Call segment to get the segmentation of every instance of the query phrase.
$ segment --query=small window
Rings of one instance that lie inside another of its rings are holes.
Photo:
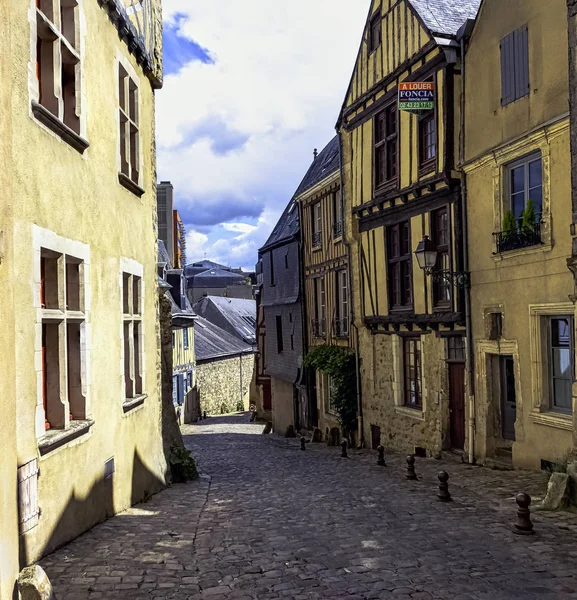
[[[381,45],[382,37],[382,18],[380,12],[371,19],[370,25],[369,40],[369,51],[370,53],[374,51]]]
[[[391,310],[407,310],[412,308],[412,256],[410,244],[411,239],[409,222],[405,221],[387,229],[388,251],[387,261],[388,265],[389,303]]]
[[[523,214],[530,200],[532,201],[535,217],[535,224],[541,220],[542,210],[542,160],[540,154],[534,154],[506,166],[507,180],[507,202],[506,209],[512,211],[517,222],[519,228],[522,226]]]
[[[503,38],[500,43],[501,61],[501,80],[502,84],[501,105],[505,106],[519,99],[528,95],[530,91],[529,70],[529,64],[528,27],[525,25]]]
[[[283,347],[283,333],[282,320],[282,316],[276,315],[276,323],[277,345],[277,351],[279,354],[283,352],[284,348]]]
[[[420,338],[405,338],[403,342],[404,348],[404,404],[409,407],[422,410],[422,372],[421,349],[421,343]]]
[[[436,244],[438,252],[436,270],[441,273],[450,271],[450,240],[449,217],[448,209],[445,207],[431,213],[431,225],[432,241]],[[433,282],[433,303],[435,307],[446,307],[450,306],[451,298],[451,284],[445,279],[439,276],[438,280]]]
[[[188,329],[184,328],[186,329],[183,329],[183,339],[184,349],[188,349],[189,347],[189,342]]]
[[[452,336],[448,338],[448,360],[452,361],[461,362],[465,362],[465,338],[462,336]]]
[[[348,335],[349,325],[348,302],[348,278],[346,270],[336,271],[336,291],[337,317],[335,325],[335,334],[339,337]]]
[[[549,317],[548,338],[548,344],[551,410],[566,413],[572,413],[572,386],[575,374],[574,361],[574,322],[572,316]]]
[[[436,145],[436,123],[434,111],[430,111],[428,114],[419,120],[419,156],[421,168],[433,168],[437,152]]]
[[[287,252],[284,257],[285,267],[285,269],[288,269],[289,265],[288,256],[288,252]]]
[[[339,190],[332,194],[333,222],[333,236],[335,239],[341,237],[343,233],[343,213],[342,198],[342,194],[341,190]]]
[[[119,65],[119,82],[118,80],[119,89],[120,157],[120,169],[122,174],[127,177],[137,185],[139,181],[140,173],[139,130],[139,111],[138,88],[136,83],[128,74],[122,65]]]
[[[324,337],[326,333],[326,309],[325,286],[325,282],[323,277],[314,279],[315,307],[315,320],[313,324],[313,334],[317,337]]]
[[[376,187],[389,183],[395,182],[397,177],[397,164],[398,142],[397,107],[396,102],[391,104],[383,111],[375,116],[374,121],[374,182]]]
[[[312,248],[320,248],[322,245],[322,209],[321,202],[318,202],[312,206]]]

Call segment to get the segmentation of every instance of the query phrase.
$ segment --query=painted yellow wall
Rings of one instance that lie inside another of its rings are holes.
[[[35,45],[28,16],[34,13],[34,2],[11,0],[9,21],[13,30],[2,55],[10,57],[13,87],[9,93],[3,86],[2,104],[9,104],[14,136],[10,145],[3,136],[2,152],[13,157],[12,170],[3,174],[13,181],[13,192],[4,196],[3,212],[8,199],[13,200],[13,228],[7,226],[6,245],[11,251],[0,267],[0,281],[8,277],[11,283],[0,286],[1,302],[5,305],[10,294],[18,299],[13,332],[1,332],[5,368],[15,369],[15,377],[3,378],[15,381],[17,390],[1,395],[9,415],[17,403],[17,439],[10,435],[7,447],[14,448],[20,465],[39,457],[35,425],[38,394],[37,361],[35,355],[38,285],[34,272],[33,225],[52,232],[62,238],[90,246],[89,282],[90,308],[88,345],[90,378],[90,417],[95,420],[90,432],[40,458],[39,503],[42,512],[38,526],[19,539],[29,562],[107,517],[159,489],[164,481],[165,464],[160,434],[159,351],[156,328],[157,314],[157,282],[155,216],[154,94],[148,79],[97,2],[81,1],[84,16],[83,111],[86,115],[86,138],[91,146],[81,155],[31,117],[29,79],[33,81],[35,68],[31,61],[31,48]],[[125,413],[123,409],[124,392],[119,335],[122,328],[120,272],[122,256],[143,265],[144,301],[143,309],[145,398],[144,404]],[[119,54],[132,67],[139,81],[142,185],[146,193],[140,199],[118,183],[117,58]],[[103,480],[105,460],[115,457],[115,472],[111,480]]]
[[[571,254],[569,228],[571,221],[570,165],[568,106],[566,5],[562,0],[541,1],[485,0],[466,56],[466,147],[470,267],[472,274],[471,296],[476,359],[476,428],[475,453],[480,462],[506,444],[499,438],[500,400],[490,388],[499,375],[491,372],[489,356],[497,354],[514,355],[517,392],[516,441],[512,447],[515,466],[539,469],[541,459],[554,461],[562,457],[572,445],[571,420],[558,417],[547,411],[547,369],[534,358],[542,339],[534,333],[539,317],[531,315],[531,311],[548,310],[557,315],[574,312],[567,296],[573,292],[572,277],[566,266],[566,258]],[[541,151],[543,163],[543,245],[496,255],[493,233],[502,230],[505,192],[505,165],[534,151]],[[500,40],[511,31],[528,24],[530,95],[501,108]],[[490,311],[501,311],[503,316],[503,336],[501,342],[487,341]]]
[[[194,350],[194,329],[192,326],[187,328],[188,336],[188,347],[185,349],[184,338],[184,328],[177,328],[173,329],[174,338],[173,357],[173,373],[192,371],[192,388],[196,385],[195,359]]]

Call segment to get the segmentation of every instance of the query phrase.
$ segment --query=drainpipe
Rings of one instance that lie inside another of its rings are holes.
[[[460,110],[459,159],[461,174],[461,202],[463,237],[463,271],[469,272],[468,233],[467,208],[467,192],[466,177],[464,169],[465,157],[465,107],[466,77],[465,43],[472,31],[474,24],[474,20],[467,20],[459,32],[461,57],[461,87]],[[470,280],[464,291],[465,300],[466,350],[466,385],[468,400],[468,459],[471,464],[475,463],[474,452],[475,420],[475,391],[474,368],[474,355],[471,308]]]
[[[243,388],[243,379],[242,364],[243,352],[242,350],[239,357],[240,363],[239,367],[240,381],[240,402],[244,410]]]
[[[355,331],[356,347],[355,357],[357,414],[359,437],[358,448],[365,448],[362,397],[362,391],[360,379],[360,363],[359,350],[360,346],[359,335],[359,331],[356,325],[354,315],[354,304],[352,294],[352,255],[351,246],[347,239],[346,230],[343,226],[343,242],[347,248],[348,262],[348,267],[347,271],[348,277],[348,286],[350,313],[350,324]],[[345,216],[344,206],[345,204],[344,181],[342,140],[339,131],[337,130],[339,145],[340,166],[341,180],[341,200],[343,208],[342,214],[344,220]]]

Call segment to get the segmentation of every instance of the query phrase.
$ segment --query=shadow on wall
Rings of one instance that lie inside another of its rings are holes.
[[[48,555],[115,514],[114,509],[114,475],[104,478],[104,472],[102,478],[94,484],[85,498],[78,498],[73,490],[55,527],[39,555],[41,557]],[[165,482],[160,479],[146,467],[136,450],[133,461],[130,503],[133,505],[148,498],[165,487]],[[19,557],[20,569],[30,565],[31,561],[27,547],[26,534],[22,534],[19,539]],[[42,522],[42,515],[40,515],[40,527]]]

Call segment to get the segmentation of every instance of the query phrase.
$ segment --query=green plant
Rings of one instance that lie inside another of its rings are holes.
[[[347,432],[356,428],[357,424],[356,377],[356,356],[354,350],[337,346],[324,345],[313,348],[304,359],[304,366],[317,369],[330,377],[332,384],[332,402],[338,414],[341,427]]]
[[[536,223],[536,217],[534,205],[532,199],[528,199],[526,206],[522,214],[522,218],[521,231],[523,232],[530,233],[534,232]]]
[[[198,472],[195,460],[194,459],[186,448],[179,446],[173,446],[170,451],[169,460],[173,482],[181,483],[199,478]]]
[[[517,233],[517,222],[514,214],[512,210],[507,210],[504,215],[503,223],[502,227],[503,233],[506,237],[507,236],[513,235]]]

